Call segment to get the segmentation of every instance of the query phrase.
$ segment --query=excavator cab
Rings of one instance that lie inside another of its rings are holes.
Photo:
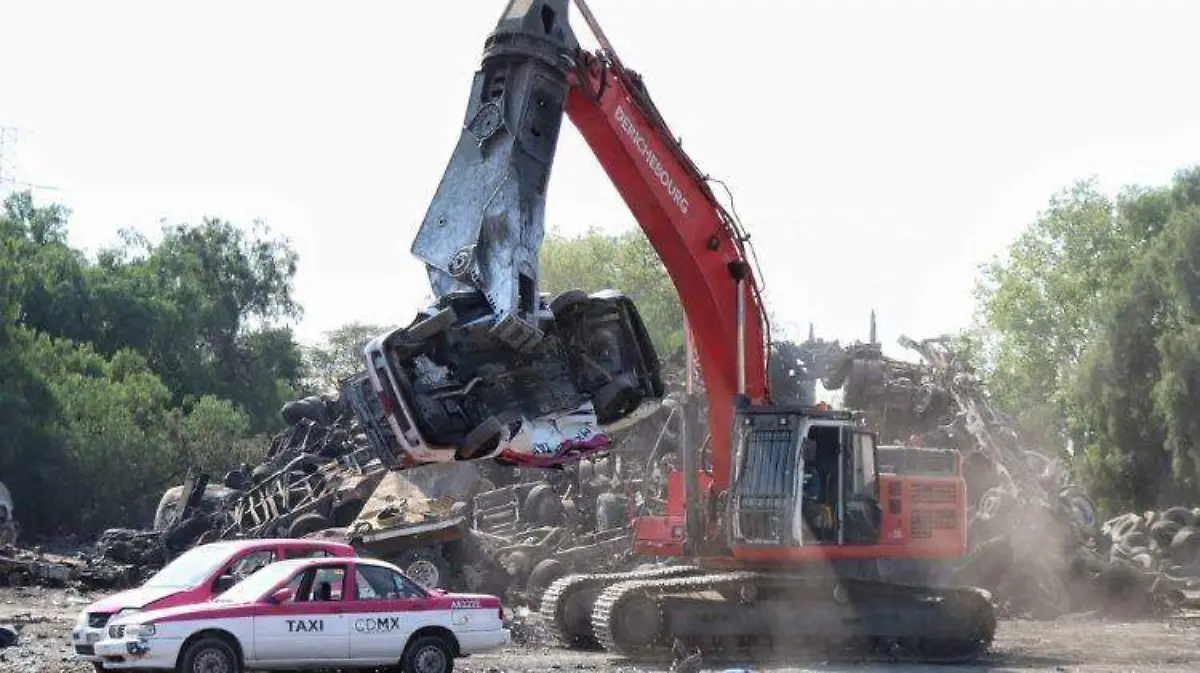
[[[727,539],[735,557],[756,561],[776,561],[821,558],[957,558],[965,552],[965,523],[961,516],[966,487],[960,473],[899,473],[880,470],[876,434],[854,422],[850,412],[817,407],[771,407],[738,408],[734,434],[733,479],[727,504]]]
[[[733,546],[777,546],[798,547],[815,545],[863,544],[877,541],[881,511],[878,492],[879,480],[875,457],[875,436],[854,424],[849,413],[813,407],[740,409],[735,439],[735,475],[730,502]]]

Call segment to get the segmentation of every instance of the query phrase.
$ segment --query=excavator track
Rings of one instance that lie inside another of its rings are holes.
[[[595,597],[606,587],[616,583],[628,581],[649,581],[684,576],[701,572],[698,568],[691,566],[669,566],[657,568],[619,573],[575,574],[562,577],[551,584],[543,594],[539,611],[544,625],[561,646],[571,649],[598,649],[602,647],[592,631],[591,618]]]
[[[676,642],[703,650],[705,656],[776,656],[787,650],[819,649],[826,656],[875,657],[885,661],[912,663],[965,663],[984,655],[993,641],[997,620],[988,593],[974,588],[932,588],[820,576],[746,572],[720,572],[681,577],[628,579],[606,587],[595,601],[592,622],[593,636],[606,651],[633,659],[668,659]]]

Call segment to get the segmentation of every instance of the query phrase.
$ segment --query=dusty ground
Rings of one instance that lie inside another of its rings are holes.
[[[845,671],[1034,671],[1114,673],[1180,673],[1200,670],[1200,614],[1168,620],[1127,622],[1108,621],[1084,615],[1073,616],[1054,622],[1003,621],[992,654],[980,665],[968,667],[926,667],[875,665],[841,665],[818,661],[766,667],[755,665],[754,670],[816,671],[838,673]],[[0,651],[0,672],[66,672],[91,673],[91,666],[75,659],[69,644],[69,631],[80,610],[95,597],[75,591],[38,588],[4,589],[0,589],[0,625],[19,625],[22,634],[19,645]],[[502,652],[460,660],[455,668],[463,673],[560,673],[602,671],[648,671],[602,654],[576,653],[540,646],[514,646]],[[723,671],[740,667],[732,665],[721,665],[709,670]]]

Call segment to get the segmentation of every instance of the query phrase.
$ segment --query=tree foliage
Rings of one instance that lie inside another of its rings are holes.
[[[1111,200],[1091,182],[1081,183],[1051,199],[1050,206],[1009,249],[1007,259],[989,265],[978,290],[986,366],[996,400],[1026,424],[1044,427],[1046,440],[1075,445],[1080,469],[1112,505],[1152,506],[1183,497],[1194,500],[1200,474],[1200,426],[1195,419],[1200,408],[1200,261],[1200,167],[1179,172],[1170,184],[1159,188],[1126,188]]]
[[[94,262],[67,244],[67,211],[59,206],[35,207],[28,192],[10,197],[5,210],[5,242],[13,247],[24,277],[13,296],[19,309],[18,322],[34,330],[92,345],[101,354],[110,356],[125,348],[139,352],[167,386],[176,404],[189,403],[207,394],[229,399],[248,412],[255,430],[265,430],[277,424],[277,412],[302,374],[301,355],[289,328],[277,326],[275,320],[299,317],[301,311],[291,295],[297,257],[285,240],[269,238],[267,229],[258,226],[252,235],[226,221],[207,217],[200,225],[165,225],[157,246],[135,232],[123,232],[121,243],[102,250]]]
[[[257,458],[266,446],[255,434],[279,426],[278,409],[291,395],[302,374],[300,350],[281,320],[300,315],[290,289],[297,261],[286,240],[270,238],[264,227],[247,232],[219,219],[205,219],[200,225],[165,225],[157,245],[130,231],[93,259],[68,245],[68,210],[59,206],[37,206],[27,192],[7,198],[0,215],[0,289],[3,293],[0,328],[0,477],[14,492],[27,530],[46,530],[53,525],[83,531],[145,519],[163,489],[178,482],[190,466],[218,472]]]

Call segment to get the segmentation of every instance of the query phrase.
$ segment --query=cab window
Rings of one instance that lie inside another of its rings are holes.
[[[220,593],[245,579],[267,565],[277,560],[275,551],[271,549],[263,549],[248,553],[234,561],[222,572],[218,576],[214,582],[213,589],[215,593]]]
[[[292,602],[316,602],[339,601],[343,600],[345,586],[346,572],[345,565],[311,568],[296,576],[289,585],[293,592]]]
[[[858,495],[872,497],[876,496],[877,483],[876,478],[875,448],[873,436],[867,433],[856,432],[853,439],[854,443],[854,449],[855,465],[853,473],[853,492]]]
[[[412,582],[400,574],[390,569],[371,565],[358,565],[356,573],[356,584],[358,592],[358,599],[366,601],[375,600],[386,600],[424,597],[425,593]]]
[[[231,573],[240,580],[256,572],[268,564],[273,563],[276,559],[275,551],[270,549],[265,549],[252,552],[244,556],[234,563],[231,568]]]

